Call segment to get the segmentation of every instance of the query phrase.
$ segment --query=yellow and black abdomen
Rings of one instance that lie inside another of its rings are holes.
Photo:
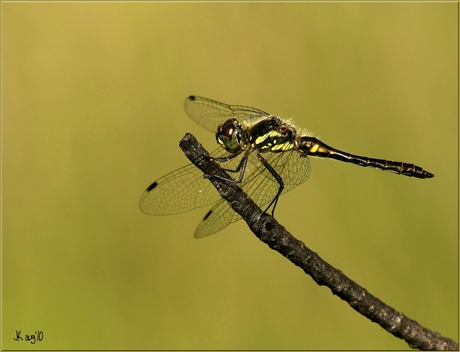
[[[355,155],[338,150],[327,145],[314,137],[303,136],[299,138],[298,149],[301,153],[304,153],[309,156],[335,159],[344,162],[348,162],[365,167],[372,167],[402,175],[424,179],[434,177],[434,174],[431,173],[416,165],[403,162],[372,158]]]

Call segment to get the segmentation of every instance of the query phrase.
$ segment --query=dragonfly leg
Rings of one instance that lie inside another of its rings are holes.
[[[215,175],[206,175],[203,177],[208,178],[215,177],[224,181],[229,182],[233,182],[240,183],[243,179],[245,172],[248,158],[249,154],[247,151],[244,156],[239,163],[236,169],[229,169],[221,167],[223,171],[234,173],[241,173],[236,181],[234,178],[227,178]],[[241,154],[242,150],[241,149],[231,154],[226,157],[215,157],[217,158],[201,155],[196,158],[202,157],[206,157],[209,161],[216,161],[219,163],[226,162],[232,159]]]
[[[272,212],[272,216],[274,216],[275,209],[279,198],[284,188],[284,183],[281,177],[276,171],[263,157],[259,152],[257,156],[259,160],[272,175],[275,179],[278,182],[279,186],[277,193],[268,206],[264,211],[265,214],[270,208],[273,204]]]

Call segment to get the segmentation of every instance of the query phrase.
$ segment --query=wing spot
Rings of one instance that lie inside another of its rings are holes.
[[[146,191],[149,192],[155,188],[158,184],[156,181],[154,182],[148,187]]]
[[[207,220],[209,217],[213,212],[211,209],[205,216],[203,219],[203,221]]]

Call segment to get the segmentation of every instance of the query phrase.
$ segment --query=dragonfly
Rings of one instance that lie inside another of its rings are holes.
[[[219,147],[211,153],[211,157],[219,166],[230,174],[231,182],[237,182],[252,200],[267,211],[272,207],[273,215],[280,196],[305,182],[311,174],[310,157],[327,158],[366,167],[371,167],[397,174],[423,179],[432,178],[433,174],[416,165],[410,163],[373,158],[351,154],[329,146],[307,132],[297,129],[291,122],[256,108],[238,105],[230,105],[199,96],[189,96],[185,101],[185,110],[189,117],[204,128],[214,133]],[[147,187],[140,199],[140,210],[146,214],[161,215],[179,214],[197,208],[213,204],[196,229],[194,237],[201,238],[214,234],[241,218],[219,194],[198,168],[191,163],[158,179]]]

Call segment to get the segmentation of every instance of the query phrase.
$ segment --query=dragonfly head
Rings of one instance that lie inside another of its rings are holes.
[[[234,152],[238,151],[241,147],[241,141],[242,129],[240,123],[235,119],[228,119],[223,125],[219,126],[216,134],[216,138],[217,142],[223,146],[226,150],[230,152]]]

